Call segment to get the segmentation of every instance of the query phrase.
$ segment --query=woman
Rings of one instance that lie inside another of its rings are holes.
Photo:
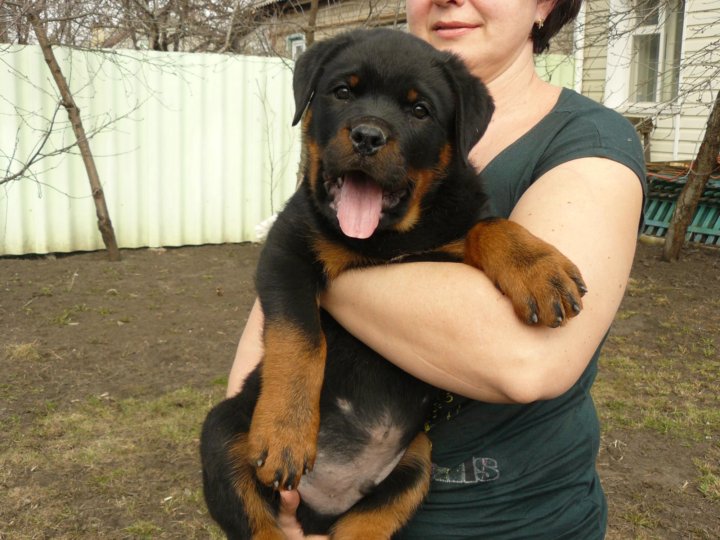
[[[589,391],[596,373],[599,350],[622,298],[631,268],[645,187],[642,151],[632,127],[615,113],[575,93],[543,82],[534,72],[533,53],[543,52],[552,36],[576,16],[582,0],[406,0],[409,30],[438,48],[457,53],[487,85],[497,108],[486,134],[471,153],[471,160],[483,175],[498,215],[508,217],[557,247],[580,267],[588,287],[583,312],[561,329],[529,327],[517,319],[509,303],[483,274],[462,264],[418,263],[372,268],[344,273],[332,284],[321,303],[350,332],[404,370],[448,392],[446,403],[438,403],[432,430],[434,470],[430,496],[401,537],[422,539],[487,538],[599,539],[605,535],[607,508],[594,465],[599,445],[599,424]],[[262,314],[256,305],[243,332],[228,386],[228,396],[236,393],[260,357]],[[303,537],[293,517],[299,495],[286,491],[281,519],[289,538]]]

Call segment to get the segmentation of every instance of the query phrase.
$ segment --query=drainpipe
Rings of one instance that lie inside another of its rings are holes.
[[[574,88],[577,93],[582,93],[583,81],[584,53],[585,31],[585,3],[582,3],[577,17],[575,22],[573,35],[574,55]]]
[[[673,124],[674,134],[672,156],[673,161],[679,160],[680,129],[681,119],[681,114],[682,113],[678,112],[673,115]]]
[[[683,111],[685,98],[681,93],[683,78],[683,70],[687,37],[687,19],[688,9],[687,2],[684,2],[683,24],[681,46],[679,62],[678,87],[677,111],[674,115],[673,120],[674,135],[673,146],[673,160],[679,160],[680,149],[679,151],[681,131],[682,109]]]

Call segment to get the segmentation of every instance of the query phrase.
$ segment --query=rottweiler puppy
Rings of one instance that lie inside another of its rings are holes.
[[[482,181],[468,162],[468,154],[486,129],[494,108],[485,87],[467,71],[461,60],[401,31],[378,29],[349,32],[313,46],[299,58],[294,72],[295,124],[302,120],[305,150],[304,180],[271,229],[259,261],[255,285],[264,314],[264,358],[237,396],[223,401],[207,415],[201,438],[204,491],[209,511],[230,539],[284,539],[276,521],[280,489],[298,488],[302,498],[297,516],[306,534],[329,534],[336,539],[390,538],[409,520],[429,489],[432,445],[422,429],[437,390],[403,372],[353,337],[319,307],[318,296],[333,278],[347,269],[416,260],[462,261],[483,271],[512,302],[518,315],[530,324],[556,326],[578,313],[585,288],[578,269],[553,247],[535,237],[520,226],[488,215]]]

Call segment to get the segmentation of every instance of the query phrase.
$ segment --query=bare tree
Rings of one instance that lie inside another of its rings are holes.
[[[65,78],[54,54],[42,21],[36,11],[28,11],[26,15],[42,49],[43,55],[60,93],[63,105],[67,111],[86,169],[96,209],[96,213],[98,220],[98,226],[111,261],[119,261],[121,258],[99,176],[78,108]]]
[[[310,9],[308,17],[308,21],[307,28],[305,32],[306,45],[309,47],[314,43],[315,39],[315,34],[317,21],[317,17],[319,8],[319,0],[311,0]]]
[[[86,49],[118,46],[166,51],[240,52],[244,46],[242,39],[255,24],[253,17],[260,14],[251,6],[255,3],[246,0],[0,0],[0,41],[5,43],[39,44],[59,92],[58,106],[46,122],[31,153],[26,156],[19,155],[17,143],[12,150],[5,148],[1,152],[8,162],[7,170],[0,174],[0,184],[36,177],[34,169],[43,159],[78,149],[86,169],[96,209],[99,229],[111,260],[118,260],[120,256],[102,187],[90,146],[92,136],[112,124],[112,119],[99,127],[87,129],[69,86],[51,47],[57,45]],[[51,147],[51,134],[64,128],[57,114],[62,107],[67,112],[75,137],[74,142],[61,148]],[[22,111],[15,107],[19,115],[36,115],[31,111]]]
[[[255,29],[263,15],[263,11],[256,8],[253,0],[55,0],[51,2],[40,2],[31,0],[17,1],[8,0],[0,3],[0,40],[24,44],[32,42],[27,23],[17,14],[29,10],[42,11],[49,39],[53,43],[69,46],[108,48],[120,45],[127,48],[167,51],[204,52],[244,52],[243,38]]]

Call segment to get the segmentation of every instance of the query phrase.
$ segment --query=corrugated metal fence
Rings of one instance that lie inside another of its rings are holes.
[[[294,108],[291,89],[292,68],[280,59],[196,54],[125,51],[91,52],[58,48],[54,50],[73,91],[87,130],[99,132],[90,140],[120,247],[177,246],[254,240],[254,226],[277,210],[294,191],[299,153],[299,130],[290,126]],[[33,177],[0,185],[0,255],[103,249],[85,170],[77,151],[40,160],[33,168]],[[59,97],[38,47],[1,46],[0,51],[0,179],[20,169],[38,150],[58,105]],[[53,131],[40,151],[46,154],[75,141],[64,109],[57,110]]]

